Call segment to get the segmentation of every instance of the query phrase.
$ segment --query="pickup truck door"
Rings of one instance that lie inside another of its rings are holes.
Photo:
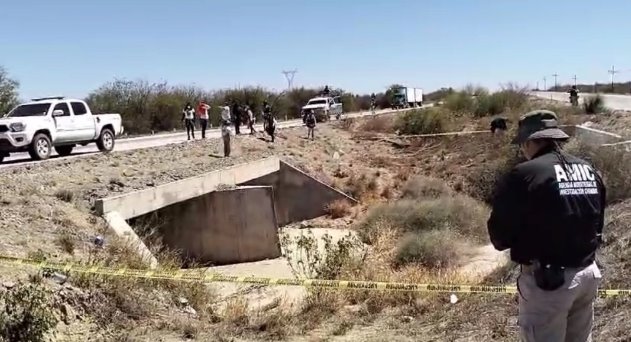
[[[67,103],[65,102],[61,102],[54,105],[53,112],[59,110],[63,111],[63,115],[57,116],[53,116],[54,121],[57,134],[56,140],[52,143],[56,144],[60,142],[64,142],[71,141],[75,133],[75,129],[74,118]]]
[[[74,123],[76,131],[73,135],[73,140],[79,142],[90,141],[95,139],[95,118],[88,110],[85,104],[81,102],[72,102],[70,103],[74,116]]]
[[[342,105],[339,98],[332,98],[331,103],[331,112],[334,114],[341,113],[342,111]]]

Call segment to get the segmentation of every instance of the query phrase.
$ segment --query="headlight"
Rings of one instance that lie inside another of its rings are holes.
[[[16,132],[21,132],[25,130],[26,129],[26,125],[23,123],[17,122],[19,123],[14,123],[10,124],[10,127],[11,131]]]

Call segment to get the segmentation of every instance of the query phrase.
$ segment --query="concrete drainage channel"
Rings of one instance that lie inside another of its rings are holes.
[[[215,171],[199,176],[97,201],[97,210],[105,219],[112,230],[135,245],[139,252],[153,269],[159,264],[138,234],[151,233],[159,237],[167,247],[181,251],[185,258],[199,265],[224,265],[278,258],[282,255],[277,227],[324,215],[326,205],[336,200],[346,200],[352,203],[357,201],[306,174],[275,156]]]

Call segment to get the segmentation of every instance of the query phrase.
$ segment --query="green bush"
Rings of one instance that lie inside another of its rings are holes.
[[[451,193],[451,189],[445,184],[445,182],[439,179],[427,176],[417,175],[408,180],[403,187],[401,198],[408,199],[429,199],[438,198],[442,196],[448,195]]]
[[[18,104],[18,94],[19,82],[9,77],[8,72],[0,65],[0,116],[5,114]]]
[[[490,94],[478,96],[476,102],[475,108],[473,112],[474,116],[478,117],[498,115],[508,110],[513,110],[523,108],[527,103],[528,99],[528,95],[525,89],[522,89],[515,86],[509,86],[497,92]]]
[[[398,266],[414,263],[431,268],[447,268],[457,264],[466,245],[463,241],[463,237],[449,230],[439,230],[437,231],[429,231],[418,233],[412,233],[407,235],[400,240],[395,253],[394,262]]]
[[[399,134],[428,134],[445,132],[447,125],[448,119],[445,112],[437,108],[427,108],[429,109],[424,109],[408,111],[399,115],[396,120],[395,129],[399,131]]]
[[[597,114],[601,113],[605,111],[604,100],[602,96],[598,94],[590,96],[584,98],[583,104],[583,108],[586,114]]]
[[[460,91],[460,92],[451,93],[445,97],[444,101],[443,106],[453,112],[466,113],[473,111],[475,107],[475,100],[472,95],[465,92]]]
[[[358,226],[359,236],[365,243],[372,243],[377,230],[384,224],[388,225],[398,230],[402,233],[410,232],[419,233],[424,231],[449,229],[467,236],[481,240],[487,237],[486,222],[488,215],[488,208],[481,203],[471,198],[461,195],[452,196],[444,196],[436,199],[418,200],[403,199],[392,203],[382,204],[372,209],[365,218]]]
[[[37,284],[19,284],[6,292],[0,294],[0,335],[4,341],[18,341],[33,342],[46,341],[46,336],[57,326],[57,320],[55,316],[50,294]]]

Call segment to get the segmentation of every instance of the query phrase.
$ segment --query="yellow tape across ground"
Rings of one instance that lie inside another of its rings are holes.
[[[29,266],[41,269],[55,270],[70,273],[80,273],[106,276],[180,281],[241,283],[248,284],[310,287],[319,288],[392,291],[415,292],[479,293],[496,294],[516,294],[518,289],[514,286],[470,285],[446,284],[424,284],[389,282],[338,280],[275,278],[239,276],[233,276],[190,270],[177,270],[173,271],[157,270],[147,270],[94,266],[70,263],[58,263],[17,258],[4,256],[0,256],[0,264],[17,267]],[[599,290],[599,298],[621,296],[631,297],[631,290],[615,289]]]

